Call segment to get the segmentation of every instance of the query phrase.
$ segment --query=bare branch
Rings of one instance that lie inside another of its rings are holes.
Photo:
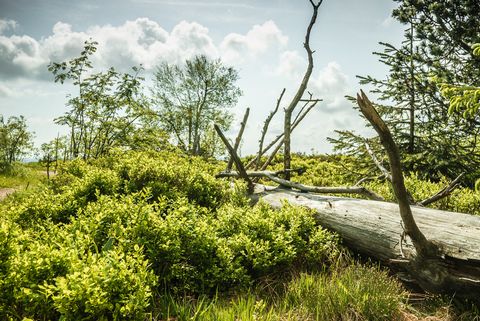
[[[304,47],[307,53],[308,59],[308,65],[301,83],[295,95],[291,101],[289,105],[285,110],[284,123],[284,169],[290,169],[291,163],[290,147],[291,143],[291,127],[292,125],[291,120],[292,114],[297,105],[301,99],[306,89],[311,75],[313,70],[313,53],[310,47],[310,37],[312,29],[316,21],[318,13],[318,10],[323,0],[320,0],[317,5],[311,0],[310,1],[313,8],[313,11],[309,25],[308,25],[305,37]],[[286,180],[290,180],[290,176],[287,172]]]
[[[360,186],[346,187],[321,187],[305,185],[298,183],[293,182],[277,177],[278,172],[264,171],[250,171],[246,173],[248,177],[267,178],[274,182],[279,184],[284,187],[287,187],[297,189],[301,191],[308,192],[324,194],[357,194],[365,196],[371,199],[381,201],[385,201],[385,199],[379,195],[365,188]],[[240,173],[234,172],[224,172],[216,175],[217,178],[226,177],[241,177]]]
[[[299,113],[292,124],[291,132],[292,130],[292,132],[311,110],[315,106],[317,102],[315,102],[306,109],[303,113],[304,114]],[[284,140],[282,138],[284,137],[284,133],[282,133],[275,137],[275,139],[271,142],[270,142],[268,146],[264,148],[262,152],[261,151],[260,156],[262,156],[273,147],[276,143],[280,141],[280,145],[284,145],[283,144]],[[255,157],[244,167],[249,168],[251,168],[255,163],[257,158]],[[273,157],[277,153],[281,146],[275,149],[277,150],[273,153]],[[263,164],[262,168],[265,166]],[[300,111],[303,111],[303,107],[302,110]]]
[[[249,115],[250,108],[247,108],[242,121],[241,124],[240,130],[237,136],[235,141],[234,148],[235,153],[237,153],[244,131]],[[233,159],[231,156],[227,165],[227,169],[225,170],[229,171],[231,170],[233,163]]]
[[[448,196],[459,186],[459,183],[461,179],[465,174],[464,172],[458,176],[447,186],[432,196],[422,201],[417,203],[417,205],[426,206],[430,204]]]
[[[378,159],[373,151],[367,141],[365,141],[364,145],[368,153],[377,167],[378,168],[379,168],[385,178],[391,182],[392,182],[392,177],[390,173],[383,165]]]
[[[419,229],[413,217],[408,198],[408,194],[405,187],[398,149],[388,128],[363,91],[361,91],[361,94],[357,94],[357,102],[363,115],[369,121],[380,137],[382,144],[387,152],[389,158],[392,178],[392,185],[399,205],[400,213],[404,226],[405,232],[411,239],[419,256],[430,256],[434,250],[433,246]]]
[[[301,112],[303,111],[303,113],[298,114],[293,123],[291,129],[291,133],[305,117],[310,111],[317,103],[318,102],[314,102],[313,104],[308,107],[304,112],[302,108]],[[265,170],[274,158],[284,143],[284,137],[279,144],[276,147],[269,157],[262,166],[260,170]],[[286,170],[288,169],[283,169]]]
[[[252,182],[246,173],[245,169],[240,159],[236,153],[236,152],[224,135],[221,130],[217,124],[215,124],[214,127],[217,133],[220,137],[227,148],[236,166],[239,173],[239,176],[247,182],[248,192],[251,194],[254,190],[254,186]]]
[[[278,99],[277,100],[276,108],[270,113],[265,121],[262,131],[261,137],[259,143],[259,150],[256,158],[255,164],[256,162],[255,169],[257,169],[260,165],[261,156],[263,155],[262,151],[263,147],[264,139],[271,121],[278,110],[282,99],[286,89],[284,88],[281,93]],[[247,167],[248,169],[248,164]]]
[[[393,185],[393,181],[392,176],[390,173],[383,165],[378,159],[375,154],[366,140],[365,140],[364,144],[368,153],[377,167],[379,168],[385,178]],[[407,190],[407,196],[409,204],[415,204],[415,201],[411,193]]]

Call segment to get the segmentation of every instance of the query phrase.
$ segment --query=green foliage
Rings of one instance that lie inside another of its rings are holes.
[[[330,275],[323,273],[302,273],[292,278],[285,286],[284,291],[273,295],[258,288],[244,292],[231,298],[226,298],[219,296],[212,298],[202,296],[196,300],[189,297],[182,297],[166,296],[158,303],[159,317],[163,320],[173,319],[184,320],[200,320],[204,321],[217,320],[283,320],[296,321],[351,320],[393,320],[400,319],[400,311],[406,298],[405,293],[400,284],[389,277],[386,272],[381,270],[377,267],[365,266],[355,264],[344,269],[340,269]]]
[[[27,164],[15,163],[9,166],[7,172],[0,173],[0,188],[5,188],[24,189],[28,186],[32,186],[36,185],[41,182],[44,176],[38,167],[34,167]]]
[[[439,85],[441,94],[446,98],[449,99],[450,105],[448,110],[449,114],[458,113],[462,113],[463,118],[475,118],[476,114],[477,114],[480,107],[480,89],[478,86],[466,85],[453,85],[442,81]],[[473,54],[480,57],[480,44],[475,44],[472,46]]]
[[[199,155],[211,157],[222,153],[221,143],[212,127],[215,122],[225,131],[230,127],[232,120],[232,114],[228,109],[235,105],[242,91],[234,84],[238,79],[238,72],[232,68],[224,66],[220,60],[211,61],[205,56],[197,56],[190,60],[186,60],[184,66],[172,65],[165,63],[161,64],[155,73],[154,86],[152,90],[153,98],[157,104],[159,120],[162,126],[167,132],[172,133],[172,138],[183,151],[193,155]]]
[[[389,201],[395,201],[393,191],[389,182],[378,177],[382,174],[376,167],[372,172],[368,166],[362,167],[356,165],[360,162],[351,156],[338,155],[332,156],[313,156],[293,155],[292,164],[292,168],[305,168],[306,172],[301,175],[294,175],[292,180],[306,185],[325,186],[354,186],[361,178],[369,178],[362,185],[382,196]],[[432,204],[428,207],[444,210],[480,215],[480,191],[461,186],[453,191],[451,195]],[[421,201],[433,195],[448,185],[449,181],[445,176],[439,175],[440,179],[435,181],[423,179],[420,175],[414,172],[405,174],[405,185],[416,201]],[[274,170],[278,170],[282,169],[281,159],[278,157],[277,162],[273,163],[270,169]],[[353,194],[348,197],[362,197],[357,195]]]
[[[389,278],[386,272],[376,268],[357,265],[352,265],[332,277],[327,277],[323,275],[313,275],[303,274],[288,285],[286,300],[291,307],[302,307],[316,320],[391,320],[395,318],[399,311],[404,298],[404,291],[398,282]]]
[[[404,40],[401,45],[396,46],[386,43],[381,43],[382,51],[374,53],[389,70],[388,76],[384,79],[377,79],[370,76],[360,77],[360,84],[370,86],[370,91],[377,96],[375,107],[390,129],[402,155],[402,162],[408,171],[415,172],[422,178],[439,180],[443,176],[453,179],[462,172],[466,172],[469,187],[480,175],[480,155],[478,147],[478,130],[479,114],[473,112],[478,107],[478,70],[480,70],[480,59],[472,54],[470,45],[479,41],[480,23],[478,17],[480,3],[475,1],[421,0],[396,0],[398,6],[392,13],[393,18],[406,25]],[[340,131],[338,136],[332,140],[338,151],[356,150],[360,164],[365,164],[371,158],[365,153],[364,138],[348,131]],[[460,117],[455,113],[449,117],[448,102],[442,95],[442,91],[451,98],[450,111],[458,110],[469,118]],[[461,84],[469,86],[454,87],[446,85],[441,90],[431,76],[436,77],[446,84]],[[371,148],[378,153],[381,148],[378,140],[370,141]]]
[[[33,134],[27,130],[26,119],[22,116],[17,117],[15,116],[9,117],[5,123],[4,117],[0,114],[0,172],[3,173],[8,172],[15,161],[19,161],[24,156],[32,149],[33,145],[32,141],[33,137]]]
[[[322,229],[316,225],[310,212],[286,205],[280,212],[262,204],[251,208],[243,195],[245,188],[241,185],[232,190],[227,183],[214,178],[212,174],[219,170],[219,165],[207,163],[198,158],[188,157],[170,152],[119,152],[103,158],[87,162],[79,159],[62,164],[57,175],[43,187],[0,204],[0,318],[62,319],[69,320],[143,320],[151,309],[155,298],[176,294],[212,294],[217,291],[226,292],[252,286],[259,277],[296,269],[323,270],[332,264],[339,253],[338,237]]]
[[[79,95],[69,99],[67,104],[71,109],[62,116],[56,119],[56,123],[67,126],[71,129],[68,139],[68,158],[75,158],[80,157],[84,159],[96,158],[106,154],[113,148],[118,147],[129,148],[143,146],[148,143],[153,148],[167,146],[165,133],[153,138],[152,134],[160,134],[158,127],[152,126],[152,113],[149,107],[149,101],[142,92],[142,79],[139,75],[143,67],[132,67],[133,74],[117,72],[113,67],[105,72],[91,73],[93,67],[90,58],[96,51],[98,42],[86,41],[84,49],[79,56],[68,61],[59,63],[53,62],[49,64],[49,69],[53,74],[56,82],[63,82],[67,80],[72,80],[74,85],[78,87]],[[48,155],[48,146],[45,146],[44,154]]]

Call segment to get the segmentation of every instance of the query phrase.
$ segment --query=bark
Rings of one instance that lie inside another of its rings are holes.
[[[412,206],[412,212],[418,225],[428,238],[442,250],[442,256],[435,258],[424,258],[420,260],[415,259],[416,251],[411,239],[402,237],[403,233],[403,228],[399,213],[399,208],[397,204],[384,202],[328,196],[324,196],[285,190],[275,190],[262,193],[261,200],[276,208],[281,207],[284,200],[291,204],[306,207],[314,210],[317,223],[326,228],[338,233],[341,237],[345,245],[354,250],[392,265],[397,269],[408,273],[411,281],[419,285],[425,290],[437,293],[454,293],[458,296],[476,298],[480,292],[480,226],[480,217],[466,214],[430,209],[416,206]]]
[[[215,124],[214,127],[217,133],[227,148],[236,166],[239,173],[239,176],[247,182],[248,194],[252,194],[254,190],[254,186],[253,183],[246,173],[246,171],[241,161],[236,152],[224,135],[221,130],[217,124]]]
[[[371,124],[380,137],[383,146],[387,152],[390,164],[391,174],[391,180],[394,191],[400,210],[400,215],[404,224],[404,228],[405,234],[411,238],[419,256],[436,256],[436,250],[434,245],[428,241],[417,225],[411,211],[408,195],[404,182],[398,148],[393,139],[390,131],[377,112],[363,91],[361,91],[361,94],[357,94],[357,102],[361,111],[365,117]]]
[[[321,0],[317,3],[315,3],[311,0],[310,0],[313,10],[312,16],[309,24],[307,30],[305,38],[304,47],[307,53],[308,59],[308,66],[301,83],[295,95],[289,105],[285,110],[284,125],[284,170],[290,169],[291,159],[290,151],[291,129],[291,122],[292,114],[295,108],[300,101],[307,87],[309,79],[311,75],[313,68],[313,52],[310,47],[310,37],[312,29],[316,21],[318,13],[318,10],[323,1]],[[286,178],[288,181],[291,177],[287,171]]]

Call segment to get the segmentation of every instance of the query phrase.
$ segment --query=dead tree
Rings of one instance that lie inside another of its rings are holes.
[[[291,121],[294,110],[300,101],[306,89],[313,70],[313,52],[310,47],[310,37],[312,29],[316,21],[318,13],[318,9],[324,0],[320,0],[317,4],[312,0],[309,1],[313,8],[312,16],[309,24],[307,28],[304,45],[308,58],[308,65],[302,81],[293,99],[285,110],[284,121],[284,170],[290,169],[291,163],[290,144],[291,146]],[[287,170],[286,175],[286,179],[289,180],[291,176]]]

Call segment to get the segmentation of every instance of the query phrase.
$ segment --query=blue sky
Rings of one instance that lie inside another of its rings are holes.
[[[311,6],[307,0],[198,0],[108,0],[104,1],[30,0],[1,0],[0,5],[0,113],[6,117],[13,115],[25,115],[29,126],[35,133],[37,146],[65,132],[66,128],[55,125],[52,120],[67,111],[66,96],[72,93],[72,86],[55,84],[45,66],[51,61],[61,61],[78,55],[85,39],[92,38],[100,43],[94,61],[96,70],[100,71],[112,66],[123,71],[141,63],[147,68],[144,75],[148,82],[156,65],[163,61],[179,63],[197,54],[205,54],[213,58],[219,58],[239,71],[240,77],[239,84],[244,94],[233,111],[238,117],[229,135],[234,136],[245,108],[250,106],[251,112],[242,149],[243,155],[255,152],[261,127],[266,116],[273,109],[279,93],[285,87],[284,106],[296,90],[306,66],[306,55],[303,48],[304,35],[311,13]],[[365,133],[365,125],[344,96],[354,94],[360,89],[355,76],[368,74],[383,78],[388,72],[371,52],[380,50],[379,41],[397,44],[401,41],[404,27],[392,20],[390,14],[395,5],[394,1],[378,0],[324,0],[312,36],[311,46],[315,51],[315,65],[309,88],[317,97],[323,100],[296,131],[293,136],[293,151],[331,152],[325,137],[332,136],[334,129],[352,129]],[[278,133],[281,128],[282,116],[277,114],[271,135]]]

